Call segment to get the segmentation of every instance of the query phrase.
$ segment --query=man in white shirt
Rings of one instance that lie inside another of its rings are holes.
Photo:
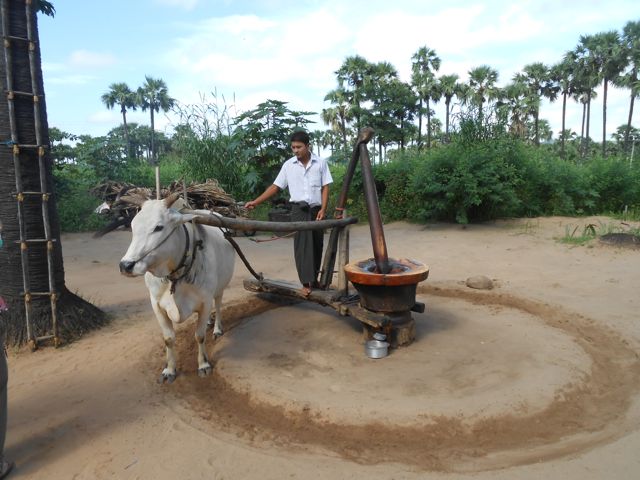
[[[311,152],[309,145],[309,135],[303,131],[296,131],[290,136],[291,147],[295,156],[287,160],[282,166],[280,171],[273,184],[254,200],[246,203],[246,207],[251,209],[270,198],[281,190],[288,188],[292,207],[291,221],[305,221],[320,220],[325,219],[329,196],[329,186],[332,182],[332,177],[326,161]],[[298,275],[303,287],[302,291],[305,296],[309,295],[312,288],[317,287],[317,278],[321,265],[323,246],[323,230],[318,230],[296,232],[294,239],[294,254]]]

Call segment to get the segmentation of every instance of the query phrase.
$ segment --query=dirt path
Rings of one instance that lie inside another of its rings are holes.
[[[63,348],[10,352],[9,421],[6,454],[17,462],[16,478],[221,479],[346,478],[601,479],[636,479],[640,471],[640,359],[640,295],[640,250],[604,245],[573,247],[556,242],[567,226],[617,222],[604,218],[548,218],[510,221],[474,226],[390,224],[385,229],[390,255],[414,258],[430,265],[431,274],[418,291],[428,310],[417,317],[417,342],[378,361],[364,357],[358,323],[318,307],[301,304],[275,307],[241,288],[247,273],[240,261],[225,299],[226,336],[209,346],[215,360],[215,375],[202,380],[196,376],[192,323],[179,328],[180,376],[173,385],[158,385],[155,380],[165,361],[160,334],[151,312],[142,280],[119,277],[116,264],[128,245],[129,232],[115,232],[97,241],[82,233],[63,237],[67,285],[112,314],[111,325]],[[253,265],[271,278],[294,279],[290,238],[258,244],[242,237],[238,240]],[[352,259],[371,257],[368,227],[357,226],[352,229]],[[463,281],[472,275],[487,275],[498,285],[491,291],[470,290]]]

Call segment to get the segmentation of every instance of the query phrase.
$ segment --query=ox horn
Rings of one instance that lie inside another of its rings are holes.
[[[180,198],[180,193],[176,192],[174,192],[164,199],[164,201],[166,208],[171,208],[171,207],[178,198]]]

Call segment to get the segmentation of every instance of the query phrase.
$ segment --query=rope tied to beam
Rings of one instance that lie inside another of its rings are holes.
[[[257,273],[246,258],[244,254],[241,250],[239,246],[232,237],[232,234],[230,230],[218,227],[222,232],[225,239],[231,244],[246,267],[249,271],[258,281],[262,282],[264,278],[263,273]]]

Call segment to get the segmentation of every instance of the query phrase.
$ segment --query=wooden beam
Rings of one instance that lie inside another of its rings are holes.
[[[341,315],[346,316],[351,316],[361,322],[375,329],[381,329],[392,324],[392,318],[383,313],[372,312],[363,308],[359,305],[357,296],[346,302],[341,301],[342,295],[340,291],[334,289],[322,290],[312,290],[311,294],[305,297],[302,293],[302,289],[301,285],[296,283],[282,280],[264,279],[261,281],[254,279],[246,279],[243,283],[245,289],[251,291],[259,293],[270,293],[287,297],[310,301],[325,306],[331,307]]]
[[[214,215],[197,214],[193,220],[196,223],[236,230],[257,231],[288,232],[326,229],[344,226],[357,223],[358,219],[354,217],[339,219],[309,221],[289,222],[275,222],[232,218]]]
[[[265,292],[305,300],[311,301],[318,304],[331,306],[340,297],[340,293],[333,289],[325,290],[312,290],[309,296],[303,295],[301,285],[297,283],[282,280],[264,279],[261,282],[256,279],[247,279],[243,281],[245,289],[254,292]]]

